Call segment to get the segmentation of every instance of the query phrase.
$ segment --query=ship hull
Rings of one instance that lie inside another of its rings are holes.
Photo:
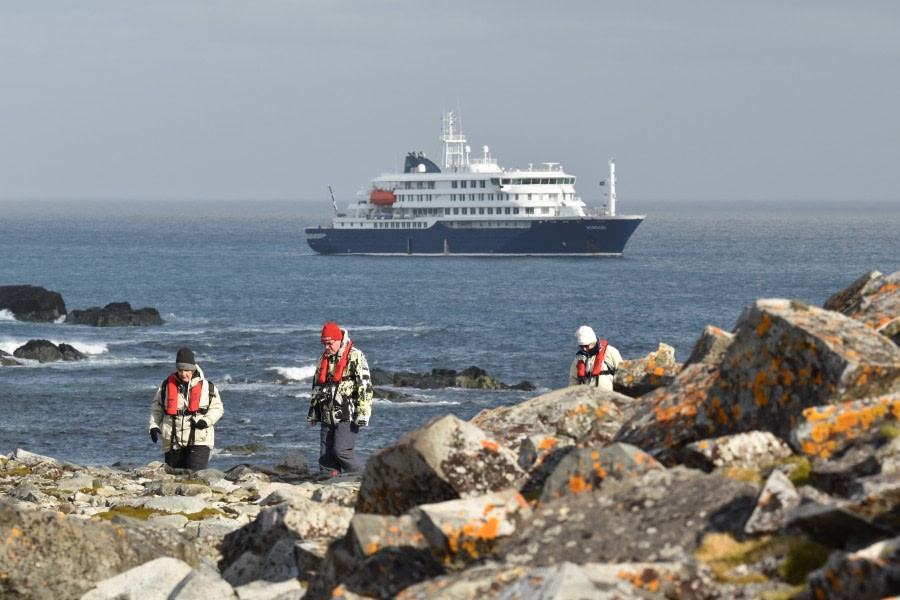
[[[485,227],[477,223],[471,228],[450,227],[439,222],[426,229],[362,229],[323,227],[314,227],[305,229],[309,246],[317,253],[329,255],[435,255],[484,256],[620,256],[628,240],[643,220],[642,216],[532,220],[515,227]]]

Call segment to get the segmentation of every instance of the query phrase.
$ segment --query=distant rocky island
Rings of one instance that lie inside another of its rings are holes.
[[[900,276],[870,271],[817,307],[792,299],[760,299],[742,312],[733,331],[707,326],[684,364],[676,364],[671,347],[625,362],[616,374],[616,392],[574,385],[514,405],[485,410],[467,422],[451,415],[440,416],[372,455],[360,475],[331,477],[311,472],[302,457],[288,456],[274,469],[243,464],[226,472],[209,469],[194,473],[170,469],[161,464],[84,467],[16,449],[0,460],[0,598],[137,598],[152,588],[160,597],[246,599],[402,598],[557,599],[883,599],[900,592]]]

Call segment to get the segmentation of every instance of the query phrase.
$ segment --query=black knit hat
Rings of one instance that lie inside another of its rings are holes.
[[[181,370],[187,370],[196,371],[197,367],[194,354],[192,350],[186,347],[183,347],[177,351],[176,360],[176,369]]]

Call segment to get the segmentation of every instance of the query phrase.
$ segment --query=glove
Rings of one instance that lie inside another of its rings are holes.
[[[159,438],[160,430],[159,428],[152,428],[150,431],[150,437],[153,443],[157,443]]]
[[[194,423],[194,428],[197,429],[202,430],[208,428],[208,423],[204,420],[202,419]]]
[[[356,425],[360,427],[364,427],[368,425],[367,419],[363,418],[359,419],[358,418],[355,422]]]

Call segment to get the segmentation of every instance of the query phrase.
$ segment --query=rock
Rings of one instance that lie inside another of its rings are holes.
[[[197,549],[177,533],[169,529],[145,527],[137,528],[130,525],[87,521],[50,512],[24,511],[0,502],[0,572],[7,575],[0,579],[0,597],[28,597],[36,600],[78,597],[103,580],[162,556],[178,558],[193,566],[198,564]]]
[[[70,324],[87,325],[99,327],[154,326],[161,325],[165,323],[157,309],[147,307],[133,310],[129,302],[116,302],[108,304],[104,308],[94,307],[84,310],[73,310],[66,316],[65,323]]]
[[[799,506],[791,513],[788,525],[802,531],[811,539],[828,547],[852,551],[858,550],[883,539],[893,537],[898,534],[890,527],[875,523],[838,506],[825,506],[814,503],[806,503]]]
[[[22,364],[12,359],[10,354],[0,349],[0,366],[22,366]]]
[[[744,527],[744,533],[749,535],[778,532],[788,524],[790,512],[800,504],[801,498],[794,486],[785,474],[778,470],[774,470],[766,481],[757,499],[755,508]]]
[[[879,600],[900,595],[900,537],[882,541],[857,552],[848,554],[834,553],[830,556],[825,566],[810,574],[808,578],[809,588],[814,598],[826,598],[830,600]]]
[[[736,328],[735,338],[719,366],[693,365],[684,369],[670,386],[650,393],[642,398],[633,418],[623,426],[616,439],[645,449],[658,458],[691,442],[710,437],[754,430],[769,431],[783,439],[788,439],[794,422],[799,420],[804,409],[824,404],[836,404],[900,391],[900,348],[862,324],[834,312],[786,300],[770,299],[758,301],[742,315]]]
[[[754,431],[693,442],[687,445],[679,455],[679,462],[684,465],[710,472],[717,468],[729,467],[754,470],[779,462],[793,454],[790,446],[770,432],[764,431]]]
[[[370,513],[399,515],[418,505],[482,494],[517,486],[524,481],[525,473],[520,469],[512,452],[486,436],[480,429],[450,414],[432,420],[420,428],[404,435],[395,445],[381,450],[372,455],[367,462],[360,487],[357,511]]]
[[[695,343],[691,354],[683,366],[684,367],[694,364],[703,364],[715,366],[719,365],[724,355],[733,341],[734,335],[719,328],[714,326],[706,326],[700,337]]]
[[[420,389],[438,389],[455,387],[459,388],[492,390],[505,389],[518,389],[526,391],[535,389],[534,385],[527,381],[511,386],[496,379],[483,370],[475,366],[471,366],[460,372],[450,369],[434,369],[428,374],[421,374],[409,372],[390,373],[380,369],[373,370],[373,386],[386,385],[393,385],[399,387],[408,387]]]
[[[0,286],[0,310],[7,310],[12,313],[17,320],[33,322],[54,322],[67,313],[66,307],[61,295],[57,292],[49,291],[42,287],[27,285],[12,285],[10,286]]]
[[[887,423],[896,423],[900,417],[900,394],[894,393],[840,404],[808,407],[802,411],[796,425],[790,432],[790,442],[797,452],[812,457],[828,458],[835,453],[839,453],[859,438]]]
[[[14,350],[14,356],[23,359],[36,360],[42,363],[62,361],[72,361],[83,360],[88,357],[68,344],[61,344],[58,346],[47,340],[39,339],[41,340],[32,340]]]
[[[621,393],[634,398],[639,397],[653,390],[670,384],[681,368],[681,365],[675,362],[675,348],[661,342],[657,350],[640,359],[621,361],[614,376],[614,390]]]
[[[565,495],[584,493],[599,489],[604,482],[610,479],[620,481],[633,477],[637,477],[651,470],[664,468],[659,462],[636,447],[625,444],[614,444],[604,448],[579,448],[572,451],[563,458],[545,481],[539,500],[544,503],[556,500]]]
[[[531,518],[500,545],[508,565],[546,566],[567,561],[577,564],[593,562],[649,562],[672,560],[691,554],[699,548],[701,534],[712,531],[739,533],[753,509],[757,492],[754,486],[719,476],[679,467],[668,470],[652,470],[641,476],[624,481],[606,490],[567,495],[538,507]]]
[[[596,421],[601,420],[609,423],[609,427],[618,431],[624,419],[623,408],[635,402],[625,395],[589,386],[579,385],[565,388],[541,395],[516,405],[484,410],[469,421],[511,450],[517,451],[522,439],[528,436],[543,435],[568,438],[577,440],[587,435]]]
[[[80,600],[113,600],[146,599],[156,597],[171,600],[206,600],[210,598],[226,600],[238,598],[231,586],[219,577],[206,572],[199,572],[183,561],[168,557],[161,557],[102,581],[82,596]]]
[[[900,293],[900,271],[884,276],[879,272],[873,270],[855,281],[846,289],[831,296],[824,304],[824,308],[836,311],[861,322],[889,338],[896,344],[900,344]]]

